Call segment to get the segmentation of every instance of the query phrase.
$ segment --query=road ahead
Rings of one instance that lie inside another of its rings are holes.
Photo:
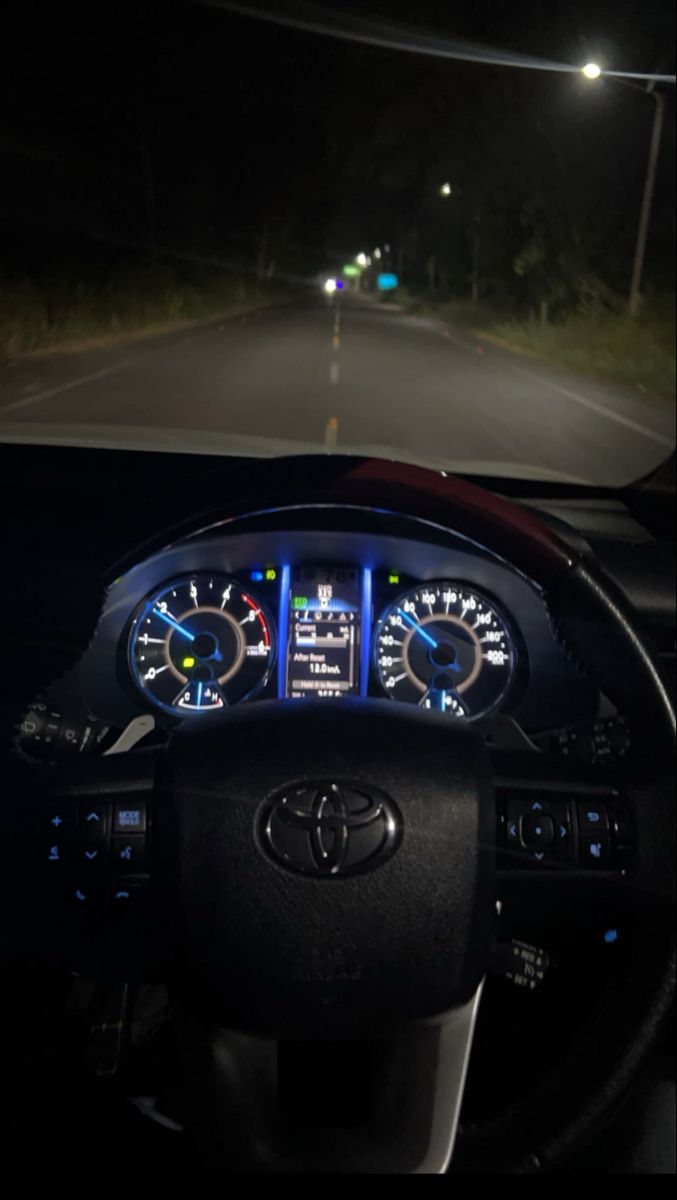
[[[256,439],[266,438],[264,452],[281,453],[311,449],[365,450],[456,469],[490,473],[494,464],[511,464],[513,475],[556,475],[603,485],[617,485],[639,477],[663,461],[674,444],[674,414],[620,389],[575,377],[495,347],[473,335],[430,319],[409,316],[368,299],[342,296],[339,306],[321,298],[291,303],[152,339],[74,355],[54,354],[0,368],[0,437],[22,437],[28,430],[67,441],[72,435],[114,438],[115,444],[160,445],[189,450],[196,432],[203,449],[256,452]]]

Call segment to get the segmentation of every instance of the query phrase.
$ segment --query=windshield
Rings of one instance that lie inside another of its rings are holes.
[[[11,52],[5,56],[0,125],[2,175],[0,253],[0,439],[255,455],[313,452],[375,454],[471,474],[621,486],[652,472],[674,449],[674,5],[667,0],[513,0],[480,0],[352,3],[178,3],[22,9]]]

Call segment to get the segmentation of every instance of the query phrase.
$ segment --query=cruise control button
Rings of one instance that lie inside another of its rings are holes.
[[[605,804],[594,801],[579,801],[577,806],[579,826],[581,830],[599,834],[608,832],[608,817]]]
[[[581,865],[585,867],[603,868],[608,867],[610,858],[610,846],[608,834],[601,834],[598,838],[595,834],[582,833],[579,839],[579,849]]]
[[[116,803],[114,807],[113,830],[114,834],[123,834],[144,833],[146,829],[146,807],[145,802],[137,802],[130,801]]]
[[[550,847],[554,841],[555,831],[553,819],[549,815],[529,813],[522,818],[522,838],[524,845],[530,848]]]
[[[114,871],[123,874],[137,874],[145,872],[145,862],[146,840],[144,836],[134,835],[130,837],[114,837],[112,843],[112,865]]]

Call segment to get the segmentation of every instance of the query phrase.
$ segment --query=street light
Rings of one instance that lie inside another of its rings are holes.
[[[376,247],[373,252],[374,259],[379,260],[381,257],[381,251],[379,247]]]
[[[440,195],[444,197],[449,197],[452,193],[452,186],[450,182],[443,182],[439,189]]]
[[[655,89],[655,81],[651,80],[645,88],[624,79],[617,78],[613,81],[651,96],[655,105],[644,186],[640,210],[634,255],[631,282],[627,306],[630,316],[635,317],[639,310],[640,293],[657,166],[664,119],[665,104],[663,95]],[[597,64],[590,63],[581,69],[587,79],[597,79],[602,74]]]
[[[355,260],[358,265],[363,268],[368,265],[368,261],[367,256],[364,252],[360,252],[356,257]]]
[[[664,120],[665,103],[663,95],[656,90],[652,80],[646,88],[645,94],[651,95],[655,105],[644,186],[640,210],[630,290],[628,298],[628,312],[633,318],[638,314],[641,285],[650,217],[653,198],[658,158]]]

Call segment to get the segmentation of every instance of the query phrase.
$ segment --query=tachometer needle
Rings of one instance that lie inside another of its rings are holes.
[[[400,608],[398,608],[397,612],[409,625],[413,630],[417,633],[433,648],[437,648],[438,643],[426,632],[424,628],[415,621],[410,615]]]
[[[190,641],[194,641],[196,636],[168,615],[157,608],[153,608],[153,613]]]

